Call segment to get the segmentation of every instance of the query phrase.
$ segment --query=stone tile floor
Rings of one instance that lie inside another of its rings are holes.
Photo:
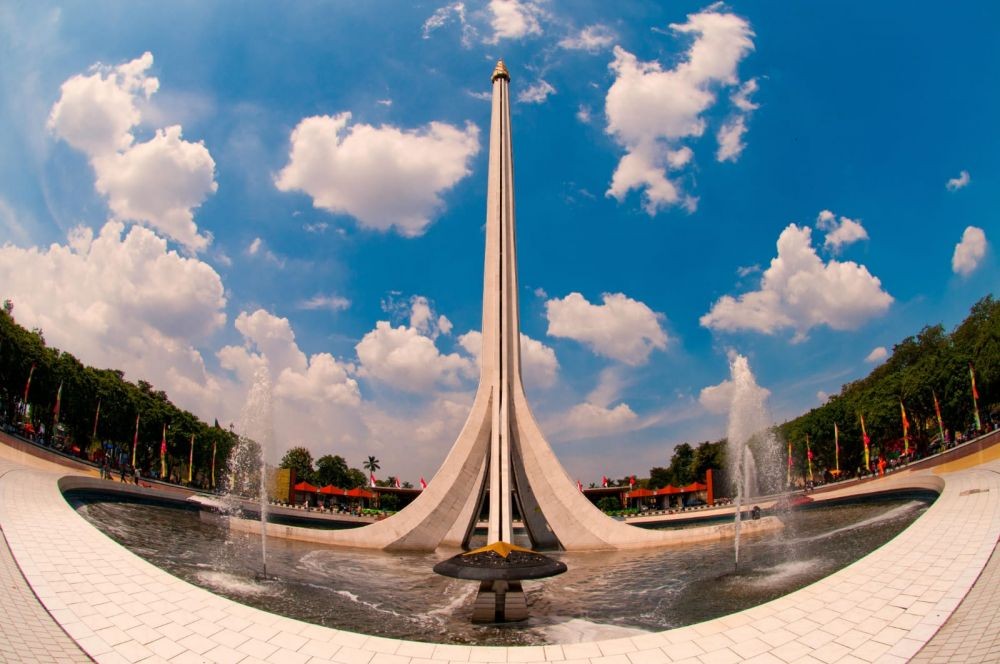
[[[961,651],[968,661],[982,661],[993,652],[997,628],[980,624],[999,603],[994,566],[987,567],[1000,535],[1000,460],[945,475],[942,495],[926,513],[894,540],[846,568],[799,591],[748,610],[692,626],[634,637],[588,643],[512,648],[483,648],[398,641],[319,627],[237,604],[179,580],[133,555],[82,520],[64,500],[57,486],[57,473],[0,462],[0,524],[17,565],[3,564],[8,571],[19,569],[43,607],[39,625],[47,612],[84,651],[98,662],[330,662],[374,664],[425,664],[431,662],[547,662],[606,664],[765,662],[904,662],[916,656],[957,658],[968,635],[992,635],[992,642],[979,637],[973,647]],[[987,584],[970,597],[968,610],[949,619],[977,580]],[[21,617],[7,613],[0,620],[16,625]],[[940,644],[933,637],[945,622]],[[26,658],[32,661],[52,661],[52,657]],[[926,483],[929,473],[913,477]],[[30,605],[32,596],[17,595]]]

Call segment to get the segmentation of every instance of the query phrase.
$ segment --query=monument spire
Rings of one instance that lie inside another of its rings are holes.
[[[442,545],[467,547],[484,507],[488,507],[487,544],[512,543],[515,518],[521,522],[535,549],[598,550],[654,546],[677,542],[676,534],[632,527],[606,517],[582,494],[560,464],[533,417],[523,388],[521,372],[513,157],[509,94],[510,74],[501,59],[492,73],[492,104],[486,213],[480,382],[467,421],[438,472],[416,500],[394,516],[363,528],[325,532],[328,541],[354,546],[431,551]]]

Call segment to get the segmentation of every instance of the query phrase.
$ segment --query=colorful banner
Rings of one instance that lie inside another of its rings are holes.
[[[974,417],[976,429],[978,432],[982,429],[978,403],[979,395],[976,386],[974,369],[972,363],[969,361],[969,368],[972,392],[974,411]]]
[[[63,384],[61,380],[59,387],[57,391],[56,399],[54,408],[53,421],[53,428],[52,435],[55,436],[55,429],[58,424],[61,407],[61,397]]]
[[[190,485],[193,479],[193,459],[195,438],[195,434],[193,432],[191,435],[190,443],[189,462],[187,484]]]
[[[814,480],[812,460],[813,460],[813,454],[811,450],[809,437],[807,433],[806,438],[807,461],[808,477],[809,482],[813,482]]]
[[[33,374],[36,368],[36,364],[32,363],[26,383],[24,391],[22,416],[26,415],[28,411],[28,403],[29,395]]]
[[[138,438],[139,431],[140,415],[137,413],[134,435],[133,441],[133,445],[131,459],[131,464],[134,469],[136,462],[136,453]]]
[[[899,402],[901,411],[901,415],[903,432],[904,450],[903,455],[909,455],[909,435],[910,423],[907,416],[904,404],[900,398]]]
[[[167,426],[164,422],[160,451],[160,478],[162,481],[166,481],[167,469],[166,459],[167,449],[166,432]]]
[[[939,427],[939,431],[941,439],[941,445],[943,446],[946,444],[945,433],[939,402],[935,392],[933,390],[932,392],[937,422]]]
[[[859,413],[861,427],[863,439],[864,450],[865,468],[866,472],[870,471],[870,439],[866,431],[865,422],[863,415]]]
[[[99,420],[101,403],[101,399],[99,398],[96,409],[94,422],[92,434],[92,440],[97,440],[97,429]]]

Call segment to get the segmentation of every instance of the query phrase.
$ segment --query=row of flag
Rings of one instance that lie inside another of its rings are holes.
[[[982,429],[978,403],[979,397],[976,385],[974,367],[970,361],[969,368],[975,425],[977,430]],[[900,397],[899,401],[902,427],[903,431],[904,455],[910,455],[910,429],[911,425],[903,402]],[[870,438],[867,433],[863,413],[859,413],[864,451],[865,469],[870,468],[871,464],[870,453]],[[932,395],[939,432],[942,442],[946,439],[940,405],[935,390]],[[808,433],[805,437],[806,446],[807,470],[808,481],[813,481],[813,475],[812,462],[813,458]],[[835,471],[839,475],[839,427],[835,421],[834,433]],[[792,444],[789,440],[786,480],[787,484],[791,482],[793,461]]]
[[[374,471],[370,471],[370,487],[377,487],[377,480],[374,474]],[[393,481],[393,488],[403,488],[400,481],[399,476],[391,478]],[[421,489],[426,489],[427,483],[423,477],[420,477],[420,481],[419,479]]]

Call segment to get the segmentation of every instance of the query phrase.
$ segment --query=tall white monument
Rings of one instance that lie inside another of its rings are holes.
[[[361,528],[306,534],[285,526],[286,536],[352,546],[398,550],[434,550],[440,546],[465,547],[488,500],[488,543],[511,542],[515,508],[535,549],[600,550],[662,546],[691,540],[692,531],[654,531],[633,527],[607,517],[584,496],[559,463],[531,413],[522,384],[518,300],[513,161],[509,96],[510,75],[501,60],[492,74],[492,110],[488,178],[480,382],[469,417],[442,466],[419,497],[405,509],[387,519]],[[732,537],[720,527],[717,537]]]

